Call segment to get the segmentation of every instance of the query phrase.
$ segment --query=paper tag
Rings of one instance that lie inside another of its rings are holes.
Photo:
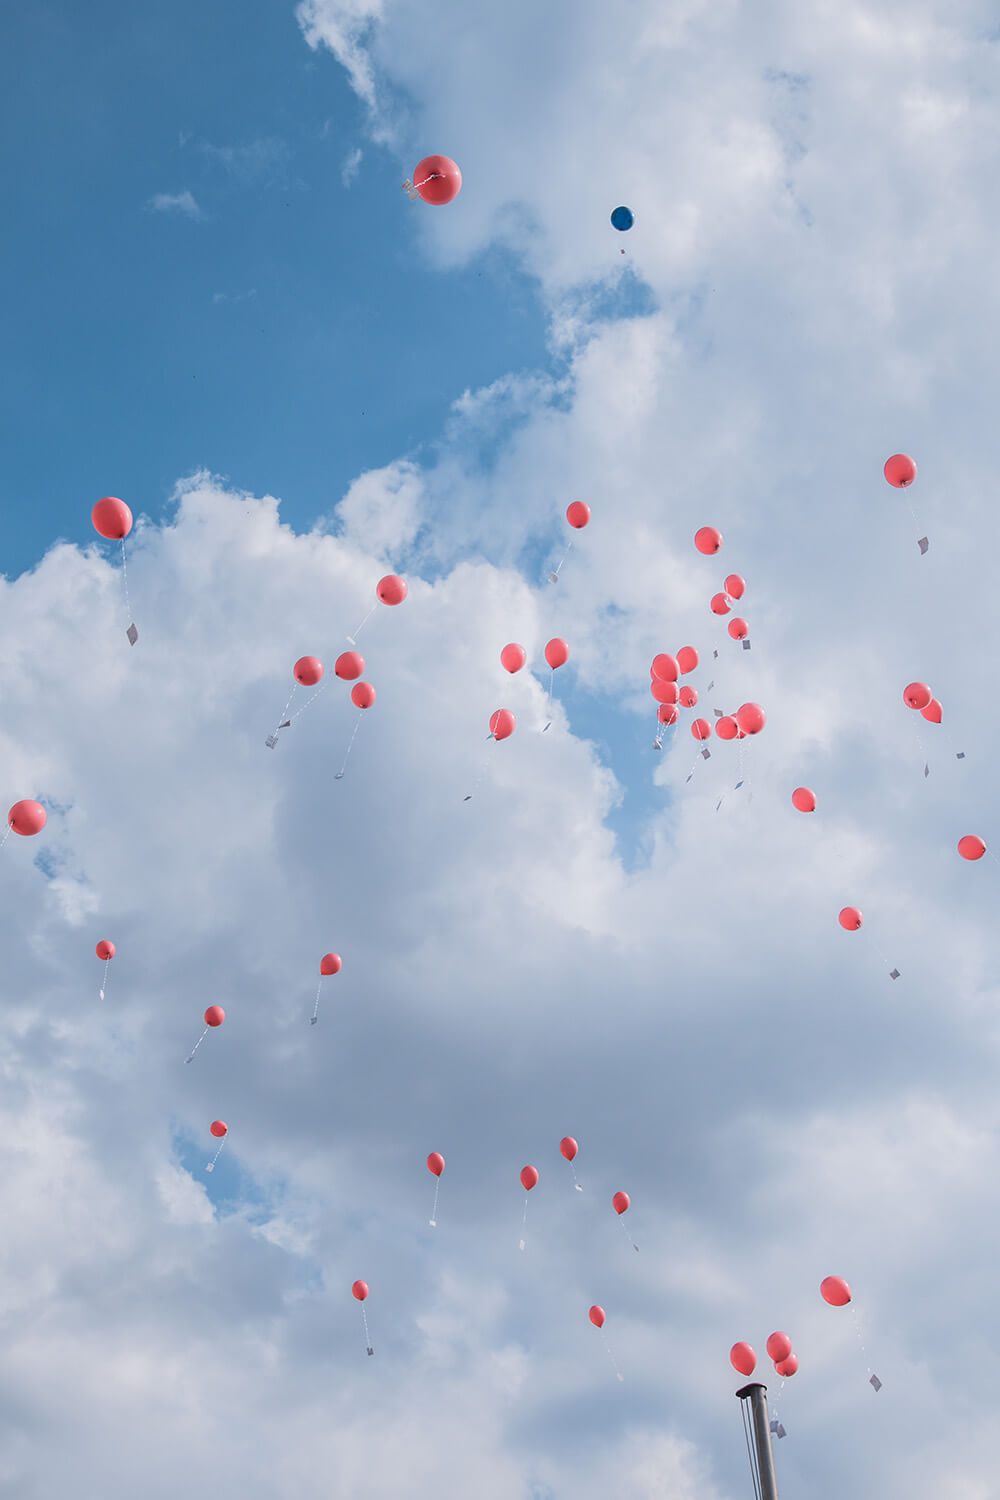
[[[132,646],[136,643],[138,634],[137,629],[134,623],[131,622],[126,632],[127,638]]]

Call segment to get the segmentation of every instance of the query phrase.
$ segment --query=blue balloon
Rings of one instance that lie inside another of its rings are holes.
[[[619,206],[611,213],[611,223],[616,230],[623,231],[629,230],[634,225],[634,216],[631,210],[625,206]]]

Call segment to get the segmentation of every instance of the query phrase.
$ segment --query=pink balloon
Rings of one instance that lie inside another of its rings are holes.
[[[724,586],[726,592],[733,600],[739,600],[744,594],[746,585],[744,580],[740,575],[732,574],[725,579]]]
[[[369,1296],[369,1288],[366,1282],[362,1280],[356,1280],[352,1285],[352,1294],[356,1300],[363,1301]]]
[[[863,924],[863,915],[857,907],[844,907],[839,914],[840,925],[846,930],[850,931],[859,930]]]
[[[437,1152],[431,1152],[427,1158],[427,1166],[429,1171],[438,1178],[443,1172],[445,1165],[445,1160],[442,1154]]]
[[[699,657],[696,649],[686,645],[678,651],[676,657],[680,672],[683,676],[696,669],[699,663]]]
[[[505,739],[511,735],[516,727],[516,717],[511,711],[504,709],[497,709],[491,716],[489,723],[492,736],[498,741]]]
[[[959,839],[957,847],[960,854],[965,860],[974,861],[980,859],[986,852],[986,844],[979,836],[967,835]]]
[[[658,703],[665,704],[676,703],[679,695],[676,682],[669,682],[657,677],[651,679],[650,688],[651,694]]]
[[[716,721],[715,730],[717,736],[725,740],[730,740],[737,737],[739,732],[738,726],[735,719],[731,716],[723,716]]]
[[[746,703],[739,708],[734,716],[739,728],[744,734],[751,735],[759,733],[766,724],[766,716],[762,707],[755,703]]]
[[[508,643],[502,650],[500,654],[501,665],[510,673],[514,674],[524,666],[526,661],[526,652],[524,647],[516,643]]]
[[[441,155],[431,155],[421,160],[413,171],[413,186],[424,201],[433,205],[444,205],[454,200],[462,187],[462,174],[456,163],[448,157]]]
[[[681,670],[678,660],[669,654],[661,653],[654,657],[651,667],[651,672],[654,677],[664,681],[676,682]]]
[[[530,1191],[537,1183],[539,1179],[539,1174],[537,1169],[533,1166],[527,1165],[520,1171],[520,1180],[522,1185],[526,1191]]]
[[[706,740],[710,737],[712,732],[711,727],[708,721],[702,718],[698,718],[692,722],[691,729],[693,736],[700,741]]]
[[[354,705],[360,709],[367,709],[373,705],[376,699],[376,691],[373,685],[367,682],[357,682],[351,689],[351,698]]]
[[[720,615],[724,615],[730,612],[731,605],[725,593],[717,593],[712,598],[710,602],[710,607],[713,613]]]
[[[740,1374],[748,1377],[753,1374],[757,1361],[756,1353],[749,1344],[744,1342],[738,1342],[733,1345],[730,1352],[730,1361],[735,1370]]]
[[[334,975],[339,972],[342,966],[342,959],[338,954],[331,952],[322,957],[320,967],[320,974],[325,976]]]
[[[922,710],[930,704],[932,696],[930,687],[924,683],[912,682],[904,689],[903,697],[904,703],[910,708],[916,710]]]
[[[728,624],[728,632],[734,640],[743,640],[747,638],[749,633],[749,629],[748,622],[741,617],[734,617]]]
[[[808,813],[815,810],[817,803],[816,795],[809,788],[800,787],[793,790],[792,799],[793,805],[797,810]]]
[[[917,473],[917,466],[913,459],[905,454],[899,453],[891,456],[884,464],[884,475],[889,484],[895,487],[905,487],[912,483]]]
[[[943,712],[941,703],[933,697],[928,704],[920,711],[925,720],[934,723],[940,724],[942,721]]]
[[[768,1356],[776,1363],[787,1359],[792,1353],[792,1341],[786,1333],[780,1331],[771,1334],[767,1340],[766,1347]]]
[[[784,1378],[788,1378],[792,1376],[796,1373],[799,1366],[799,1362],[797,1357],[794,1353],[790,1353],[786,1359],[775,1363],[775,1368],[777,1373]]]
[[[566,1160],[572,1162],[575,1158],[578,1152],[578,1144],[574,1138],[567,1136],[560,1141],[560,1151]]]
[[[220,1120],[215,1120],[210,1126],[210,1132],[214,1137],[219,1138],[224,1137],[227,1133],[228,1128],[225,1122]]]
[[[565,664],[569,656],[569,646],[563,638],[553,638],[545,646],[544,653],[546,661],[551,669],[556,669]]]
[[[630,1207],[630,1199],[627,1193],[620,1191],[615,1193],[612,1200],[612,1204],[617,1214],[621,1215]]]
[[[839,1307],[847,1305],[852,1299],[851,1289],[844,1278],[836,1276],[828,1276],[821,1281],[820,1289],[822,1298],[830,1305]]]
[[[338,657],[335,664],[335,673],[338,678],[347,681],[352,681],[361,677],[365,669],[365,662],[363,656],[358,651],[347,651]]]
[[[129,532],[133,523],[133,516],[128,506],[116,497],[103,497],[92,507],[92,523],[99,534],[107,539],[116,540],[123,539]]]
[[[40,803],[31,799],[26,799],[16,803],[8,810],[8,824],[14,832],[22,836],[31,836],[40,832],[47,822],[47,813]]]
[[[322,662],[314,656],[304,656],[296,661],[293,670],[293,674],[297,682],[306,686],[312,686],[320,681],[324,673],[324,668]]]
[[[225,1017],[225,1013],[224,1008],[218,1005],[214,1005],[207,1007],[204,1013],[204,1022],[209,1027],[217,1027],[224,1023]]]
[[[114,942],[110,940],[100,940],[96,946],[96,954],[100,960],[108,960],[115,955],[116,949]]]
[[[581,501],[574,501],[568,507],[566,513],[566,519],[571,526],[577,529],[581,529],[587,525],[591,517],[591,511],[588,505]]]
[[[658,721],[662,724],[671,725],[677,722],[679,712],[676,704],[671,702],[665,702],[659,704],[657,712]]]
[[[692,708],[698,703],[698,694],[696,689],[688,685],[685,685],[680,688],[678,697],[680,705],[686,708]]]
[[[383,603],[390,606],[398,605],[406,599],[408,591],[408,586],[402,577],[390,574],[385,576],[377,583],[376,590],[377,598]]]
[[[598,1305],[593,1305],[589,1310],[589,1320],[598,1328],[602,1328],[605,1322],[605,1311]]]
[[[696,532],[694,540],[697,550],[704,555],[713,555],[719,551],[723,542],[722,532],[713,527],[702,527]]]

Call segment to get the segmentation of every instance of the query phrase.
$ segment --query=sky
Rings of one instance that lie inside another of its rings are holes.
[[[969,0],[825,4],[512,4],[491,12],[439,0],[309,0],[278,6],[28,6],[0,22],[7,224],[3,240],[0,775],[8,800],[40,799],[47,827],[1,849],[0,1120],[0,1497],[382,1497],[473,1491],[484,1500],[736,1500],[753,1494],[728,1350],[746,1339],[787,1436],[774,1444],[780,1494],[808,1499],[990,1500],[995,1493],[1000,1124],[992,673],[996,278],[997,28],[991,7]],[[691,644],[702,713],[764,705],[764,732],[699,756],[687,713],[656,749],[651,656]],[[332,669],[390,571],[406,576],[406,602],[377,608],[356,639],[378,699],[360,714]],[[430,151],[460,163],[463,190],[444,208],[409,201],[399,184]],[[751,651],[733,642],[707,603],[731,571],[744,576]],[[324,689],[266,749],[303,654],[325,662]],[[93,532],[90,508],[106,494],[132,507],[125,606],[120,550]],[[763,1351],[772,1330],[791,1335],[800,1371],[782,1383]],[[928,682],[944,707],[939,727],[903,706],[910,681]],[[912,489],[890,489],[881,468],[899,450],[919,464]],[[827,1274],[847,1277],[855,1303],[830,1309],[817,1290]],[[524,643],[529,666],[512,678],[498,660],[506,641]],[[309,1025],[323,953],[343,956]],[[570,644],[547,699],[546,640]],[[227,1016],[184,1066],[211,1003]],[[429,1151],[447,1159],[433,1228]],[[486,739],[499,706],[518,718],[510,739]],[[725,536],[714,558],[692,542],[706,524]],[[352,1282],[366,1280],[370,1359]],[[965,833],[986,839],[986,859],[957,856]],[[588,502],[591,524],[571,534],[564,510]],[[579,1193],[558,1141],[576,1137]],[[627,235],[608,222],[618,203],[636,214]],[[816,791],[815,814],[791,806],[799,785]],[[859,933],[838,926],[845,905],[864,911]],[[212,1120],[230,1128],[214,1172]]]

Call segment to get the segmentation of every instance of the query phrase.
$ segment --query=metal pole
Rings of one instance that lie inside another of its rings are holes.
[[[766,1393],[766,1387],[754,1381],[736,1392],[737,1398],[750,1401],[755,1445],[757,1455],[761,1500],[778,1500],[778,1495],[770,1434]]]

